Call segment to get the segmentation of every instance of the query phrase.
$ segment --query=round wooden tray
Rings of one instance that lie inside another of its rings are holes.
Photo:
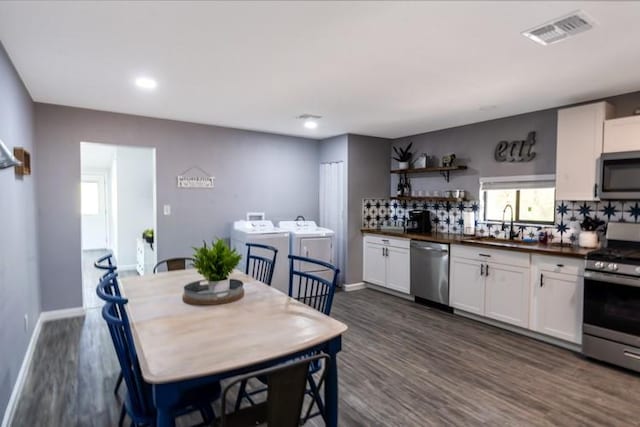
[[[192,305],[216,305],[229,303],[241,299],[244,295],[243,283],[239,280],[233,279],[229,279],[229,289],[217,291],[215,289],[211,289],[206,282],[197,281],[185,285],[182,300],[186,303]]]

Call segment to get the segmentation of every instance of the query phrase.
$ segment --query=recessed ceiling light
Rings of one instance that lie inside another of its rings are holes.
[[[303,114],[297,117],[300,119],[305,120],[303,124],[305,128],[310,129],[316,129],[318,126],[318,119],[322,119],[322,116],[315,115],[309,114]]]
[[[142,89],[148,90],[152,90],[156,88],[157,87],[157,83],[155,79],[147,77],[138,77],[135,81],[136,86]]]

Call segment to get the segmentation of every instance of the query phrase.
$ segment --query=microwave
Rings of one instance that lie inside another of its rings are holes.
[[[640,199],[640,151],[630,151],[628,152],[602,153],[598,166],[598,195],[602,200],[613,199]]]

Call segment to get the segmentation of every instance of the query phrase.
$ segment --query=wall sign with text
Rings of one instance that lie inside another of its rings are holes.
[[[495,148],[494,157],[497,162],[527,162],[532,160],[536,157],[536,153],[533,151],[536,140],[536,132],[531,130],[525,140],[507,141],[500,141]]]
[[[215,177],[210,175],[210,174],[199,167],[195,166],[188,169],[177,176],[177,188],[193,188],[210,189],[214,188],[214,183]],[[186,173],[192,171],[195,170],[203,176],[198,176],[194,175],[190,176]]]

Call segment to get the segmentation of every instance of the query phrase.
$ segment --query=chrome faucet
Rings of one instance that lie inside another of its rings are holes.
[[[505,214],[507,209],[509,207],[511,216],[510,217],[509,234],[508,236],[509,240],[513,240],[521,233],[519,232],[514,232],[514,226],[513,222],[514,214],[513,208],[511,204],[506,204],[505,208],[503,209],[502,222],[502,231],[504,231],[506,227],[505,220]]]

